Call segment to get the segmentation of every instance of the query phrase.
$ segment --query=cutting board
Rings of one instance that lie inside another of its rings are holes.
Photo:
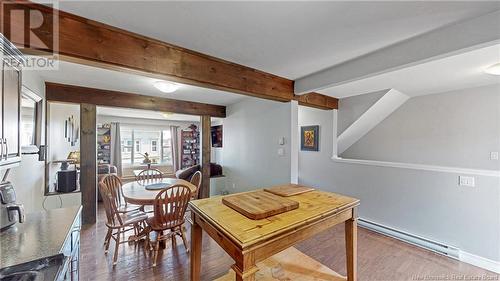
[[[295,209],[299,208],[299,203],[273,194],[262,190],[249,192],[226,196],[222,198],[223,204],[233,209],[251,219],[256,220],[262,219]]]
[[[273,186],[275,187],[265,188],[264,190],[273,194],[285,197],[293,196],[296,195],[315,190],[314,188],[299,185],[295,184],[286,184],[288,185]]]

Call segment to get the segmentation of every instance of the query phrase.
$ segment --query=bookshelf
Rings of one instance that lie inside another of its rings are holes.
[[[110,164],[111,156],[111,125],[109,124],[99,124],[97,128],[97,155],[98,163],[101,164]]]
[[[183,169],[191,166],[200,164],[200,144],[199,131],[197,125],[192,124],[186,129],[181,130],[181,169]]]

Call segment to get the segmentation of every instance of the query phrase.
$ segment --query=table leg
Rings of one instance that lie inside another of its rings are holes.
[[[166,240],[160,240],[159,243],[160,248],[162,249],[166,249],[167,245],[167,244]],[[164,231],[162,231],[159,233],[159,237],[160,235],[162,236],[164,235]],[[173,244],[172,247],[173,249]]]
[[[356,209],[353,209],[353,217],[345,222],[345,232],[346,254],[346,258],[347,264],[346,262],[347,272],[347,281],[353,281],[357,280],[357,214]]]
[[[236,261],[236,263],[232,267],[236,274],[236,281],[255,281],[255,274],[258,270],[258,269],[255,264],[255,259],[254,254],[255,253],[251,252],[250,253],[246,253],[241,261]]]
[[[201,256],[202,248],[202,229],[197,223],[195,218],[196,214],[192,213],[192,221],[193,221],[191,229],[191,242],[190,259],[190,263],[191,281],[199,281],[200,279]]]

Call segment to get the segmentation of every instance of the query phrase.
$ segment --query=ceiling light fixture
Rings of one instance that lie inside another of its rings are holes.
[[[500,75],[500,63],[495,64],[488,67],[484,70],[485,73],[495,75]]]
[[[179,89],[180,87],[180,85],[172,82],[166,81],[156,81],[154,84],[155,87],[162,92],[167,93],[172,93]]]
[[[161,113],[164,118],[167,119],[172,117],[173,113],[171,112],[163,112]]]

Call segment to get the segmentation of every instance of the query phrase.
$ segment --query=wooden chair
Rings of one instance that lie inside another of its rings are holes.
[[[142,206],[130,204],[127,204],[123,196],[122,187],[122,182],[118,176],[110,174],[102,178],[101,182],[106,185],[112,194],[115,201],[116,201],[117,211],[120,213],[125,213],[140,210],[142,210]]]
[[[136,177],[136,181],[142,184],[146,184],[152,182],[160,180],[163,178],[163,174],[160,170],[156,169],[144,169],[146,170],[142,170]]]
[[[145,229],[140,225],[144,225],[148,217],[146,213],[139,211],[127,212],[123,213],[118,211],[117,200],[115,196],[116,193],[114,188],[108,186],[103,180],[99,184],[99,189],[104,205],[107,219],[106,224],[108,230],[105,241],[105,253],[109,252],[108,251],[111,238],[115,241],[115,250],[113,260],[113,265],[116,265],[119,245],[123,243],[127,243],[129,241],[121,241],[121,235],[128,231],[134,230],[135,238],[138,238],[138,234]]]
[[[198,199],[200,187],[201,187],[202,175],[201,171],[198,171],[194,173],[191,178],[190,181],[195,187],[196,185],[196,190],[193,194],[192,199]]]
[[[191,200],[195,200],[199,198],[199,192],[201,185],[202,178],[202,174],[201,171],[196,171],[191,177],[190,181],[196,188],[196,190],[192,193]],[[191,224],[192,224],[191,213],[191,211],[188,207],[188,209],[186,212],[185,219]]]
[[[179,235],[182,239],[187,252],[189,251],[187,243],[185,229],[183,225],[185,221],[184,216],[187,207],[191,197],[191,190],[188,186],[177,184],[160,191],[156,197],[154,205],[154,216],[147,219],[147,222],[155,237],[154,245],[153,266],[154,268],[156,265],[160,241],[170,239],[175,240],[175,235]],[[163,232],[167,230],[171,230],[166,234]],[[150,239],[151,235],[147,237]]]

